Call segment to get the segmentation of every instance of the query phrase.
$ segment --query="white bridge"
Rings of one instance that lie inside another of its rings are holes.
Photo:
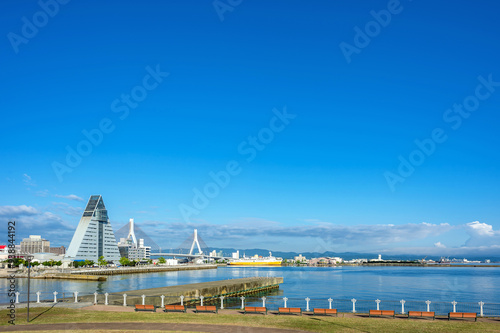
[[[204,253],[200,244],[200,239],[203,246],[204,244],[203,248],[207,248],[206,244],[198,236],[197,229],[194,229],[193,235],[186,240],[180,247],[182,249],[184,244],[188,244],[192,241],[190,248],[189,253],[185,254],[180,253],[164,252],[161,251],[157,252],[151,253],[151,256],[164,256],[173,257],[194,258],[201,258],[224,259],[232,259],[228,257],[218,256],[212,256],[214,255]],[[195,248],[199,252],[194,253]]]

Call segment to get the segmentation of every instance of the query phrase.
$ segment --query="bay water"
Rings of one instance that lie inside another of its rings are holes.
[[[361,266],[340,266],[338,267],[221,267],[214,269],[107,276],[107,281],[49,280],[31,279],[31,299],[36,291],[42,291],[42,299],[50,299],[53,291],[58,291],[59,295],[70,296],[72,292],[78,291],[80,295],[98,293],[113,293],[143,289],[238,278],[259,276],[268,277],[284,277],[284,282],[275,296],[302,299],[308,297],[312,299],[346,299],[373,300],[377,299],[398,301],[402,299],[409,301],[458,302],[473,302],[500,303],[500,267],[416,267],[382,266],[371,267]],[[0,284],[0,304],[9,303],[8,291],[9,285],[8,279],[1,279]],[[16,279],[17,290],[21,293],[20,300],[26,300],[27,279]]]

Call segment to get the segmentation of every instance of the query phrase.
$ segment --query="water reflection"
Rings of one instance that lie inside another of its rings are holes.
[[[459,301],[476,302],[481,301],[495,303],[500,299],[500,288],[495,287],[500,283],[500,268],[417,267],[249,267],[221,267],[217,269],[205,270],[166,272],[109,276],[107,281],[49,280],[31,279],[31,289],[34,294],[39,290],[45,293],[43,298],[50,299],[53,291],[67,294],[78,290],[80,294],[107,293],[115,293],[125,291],[238,278],[258,276],[271,277],[284,277],[284,282],[276,294],[300,298],[308,297],[326,299],[330,297],[337,299],[364,299],[405,300]],[[0,303],[7,303],[8,278],[0,281]],[[17,279],[17,289],[24,294],[27,287],[27,279]]]

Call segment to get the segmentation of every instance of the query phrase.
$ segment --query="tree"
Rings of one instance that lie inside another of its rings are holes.
[[[21,266],[19,265],[21,264],[25,265],[26,263],[24,259],[20,258],[15,258],[13,261],[13,266],[17,267]]]
[[[73,267],[77,268],[81,266],[83,266],[83,262],[79,261],[73,261],[72,263]]]
[[[100,256],[98,260],[99,267],[100,266],[105,266],[107,265],[107,261],[104,258],[104,256]]]
[[[160,264],[165,264],[166,263],[166,259],[163,257],[161,257],[158,259]]]
[[[92,266],[94,265],[94,261],[86,259],[84,262],[85,265],[88,266]]]
[[[121,257],[119,261],[122,266],[126,266],[130,265],[130,260],[128,258],[124,257]]]

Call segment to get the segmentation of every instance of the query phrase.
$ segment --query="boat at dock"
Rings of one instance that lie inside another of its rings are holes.
[[[282,263],[283,259],[278,257],[274,257],[270,251],[269,253],[269,257],[264,257],[256,255],[249,257],[243,256],[243,258],[237,259],[235,259],[229,262],[228,265],[233,266],[280,266]]]

